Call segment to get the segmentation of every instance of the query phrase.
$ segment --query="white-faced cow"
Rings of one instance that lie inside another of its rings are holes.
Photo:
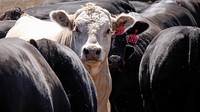
[[[107,112],[108,110],[107,104],[112,87],[111,78],[108,66],[108,59],[107,59],[111,41],[111,37],[114,33],[115,29],[121,25],[123,25],[122,28],[121,33],[124,33],[128,28],[134,24],[134,20],[130,15],[122,14],[118,15],[114,19],[108,11],[92,3],[88,3],[88,4],[75,12],[77,13],[70,15],[64,11],[58,10],[50,12],[50,17],[53,22],[43,21],[25,14],[17,21],[15,26],[10,29],[6,37],[11,37],[16,36],[26,40],[30,40],[32,38],[36,39],[45,38],[70,46],[76,53],[82,61],[84,65],[92,77],[95,84],[98,96],[98,112]]]

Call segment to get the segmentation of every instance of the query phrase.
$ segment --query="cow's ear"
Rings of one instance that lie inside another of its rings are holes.
[[[113,19],[112,20],[112,25],[113,31],[114,31],[118,34],[120,35],[127,31],[130,27],[131,28],[134,23],[134,18],[130,15],[124,14],[120,14],[120,15]]]
[[[30,44],[32,44],[35,48],[39,49],[38,48],[37,42],[33,39],[31,39],[29,40]]]
[[[57,10],[50,12],[50,16],[49,14],[51,20],[56,22],[60,25],[64,27],[68,27],[69,29],[73,29],[73,22],[71,18],[71,15],[67,14],[64,10]]]
[[[133,34],[136,29],[137,31],[136,35],[137,35],[145,31],[149,28],[149,24],[145,22],[141,21],[136,21],[138,22],[135,22],[133,26],[129,29],[128,28],[127,34]]]

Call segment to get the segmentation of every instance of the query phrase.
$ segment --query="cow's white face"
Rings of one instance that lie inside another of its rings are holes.
[[[134,24],[133,18],[128,15],[122,14],[122,15],[115,18],[111,17],[110,13],[106,10],[91,3],[87,3],[86,6],[78,10],[77,11],[74,15],[69,15],[67,14],[63,11],[55,11],[51,12],[51,16],[50,14],[51,19],[57,22],[61,25],[65,27],[69,27],[72,31],[71,43],[71,47],[77,54],[84,64],[88,65],[97,66],[102,62],[104,62],[107,58],[109,50],[110,50],[111,38],[112,35],[115,30],[115,28],[119,26],[123,21],[123,26],[125,30],[132,26],[133,22]]]
[[[76,15],[77,16],[74,21],[75,26],[72,35],[72,42],[71,46],[73,50],[77,53],[83,62],[85,64],[89,64],[89,65],[93,64],[93,66],[105,60],[108,54],[110,48],[111,36],[111,27],[112,25],[110,16],[108,14],[110,13],[103,11],[105,10],[101,10],[95,11],[97,10],[93,10],[89,11],[81,11],[80,14]]]

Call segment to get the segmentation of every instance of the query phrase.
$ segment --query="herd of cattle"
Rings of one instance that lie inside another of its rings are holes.
[[[200,0],[163,0],[153,1],[143,0],[139,1],[123,0],[44,0],[42,5],[22,10],[19,8],[14,8],[6,12],[0,16],[0,104],[0,112],[179,112],[200,112],[200,18]]]

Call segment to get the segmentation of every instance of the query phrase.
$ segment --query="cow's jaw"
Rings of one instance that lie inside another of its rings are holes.
[[[84,65],[86,69],[87,69],[91,76],[94,76],[100,72],[100,67],[99,66],[101,65],[100,62],[96,63],[98,62],[94,63],[91,63],[93,64],[86,62],[88,61],[82,63],[84,64]]]

